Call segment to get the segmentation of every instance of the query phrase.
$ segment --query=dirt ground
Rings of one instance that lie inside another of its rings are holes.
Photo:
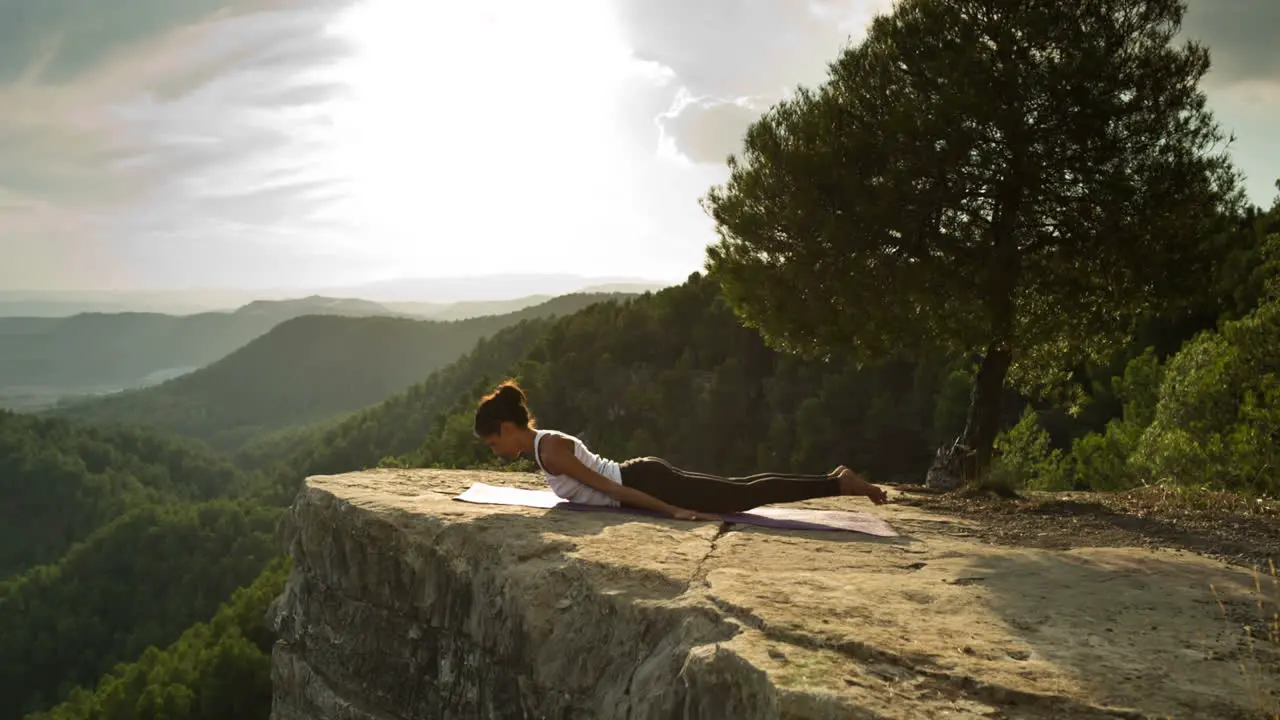
[[[972,532],[978,537],[993,544],[1051,549],[1068,549],[1078,547],[1132,547],[1176,549],[1190,552],[1270,574],[1270,563],[1280,564],[1280,500],[1247,499],[1225,493],[1181,492],[1158,488],[1144,488],[1118,493],[1026,493],[1019,499],[1003,499],[990,494],[934,494],[919,487],[899,486],[896,502],[979,522]]]

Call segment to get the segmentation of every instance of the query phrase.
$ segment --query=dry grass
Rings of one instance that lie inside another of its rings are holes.
[[[1254,570],[1256,618],[1241,622],[1217,593],[1217,589],[1211,586],[1224,620],[1231,625],[1243,628],[1242,651],[1237,662],[1245,680],[1250,702],[1262,716],[1274,720],[1280,720],[1280,575],[1274,560],[1269,563],[1269,572]]]
[[[1229,516],[1260,516],[1280,517],[1280,501],[1273,498],[1247,496],[1236,493],[1167,485],[1151,485],[1111,494],[1109,505],[1135,514],[1145,511],[1165,514],[1190,513],[1201,515],[1208,513]]]

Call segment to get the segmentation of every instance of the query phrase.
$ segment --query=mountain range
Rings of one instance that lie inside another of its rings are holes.
[[[151,386],[183,375],[221,359],[284,322],[307,315],[355,317],[394,317],[451,321],[511,314],[554,301],[551,295],[531,295],[510,299],[452,303],[380,302],[346,296],[311,296],[278,300],[257,299],[230,311],[212,311],[186,315],[140,312],[105,313],[87,312],[65,317],[0,317],[0,407],[27,410],[45,408],[67,398],[108,394]]]
[[[232,450],[259,434],[336,417],[384,400],[468,352],[478,341],[503,329],[529,320],[571,314],[597,302],[629,297],[617,294],[572,294],[510,313],[447,321],[378,316],[351,317],[332,314],[307,314],[288,319],[222,358],[202,368],[153,386],[76,401],[66,401],[51,413],[91,421],[144,426],[201,439],[219,449]],[[372,311],[372,306],[342,304],[343,308]],[[274,306],[263,305],[263,313]]]
[[[82,313],[154,313],[184,315],[231,310],[260,300],[285,300],[310,296],[338,298],[357,298],[380,303],[407,304],[401,307],[387,306],[393,311],[416,315],[433,316],[456,304],[517,301],[532,297],[526,305],[569,293],[640,293],[669,286],[672,282],[630,277],[594,277],[563,274],[497,274],[467,277],[399,278],[348,286],[243,289],[221,288],[181,290],[0,290],[0,317],[66,317]]]

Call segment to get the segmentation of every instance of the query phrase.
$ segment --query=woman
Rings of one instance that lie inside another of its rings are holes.
[[[618,463],[594,454],[581,440],[555,430],[537,430],[527,405],[525,393],[514,381],[506,381],[480,402],[475,415],[474,433],[485,442],[496,455],[513,458],[529,452],[553,490],[560,498],[584,504],[646,508],[684,520],[716,519],[715,513],[741,512],[762,505],[841,495],[861,495],[880,505],[887,501],[887,493],[841,465],[827,475],[790,475],[767,473],[741,478],[725,478],[679,469],[656,457],[637,458]]]

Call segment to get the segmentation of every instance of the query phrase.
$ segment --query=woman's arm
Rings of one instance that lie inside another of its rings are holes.
[[[552,473],[566,475],[625,504],[649,509],[683,519],[694,519],[694,513],[668,504],[646,493],[625,486],[601,475],[584,465],[573,453],[573,441],[553,436],[543,438],[540,456],[544,468]]]

